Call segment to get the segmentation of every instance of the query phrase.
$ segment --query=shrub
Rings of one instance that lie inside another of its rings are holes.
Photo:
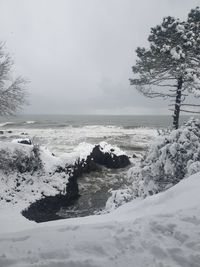
[[[159,136],[151,146],[142,160],[139,169],[133,168],[129,175],[129,176],[133,178],[133,188],[135,196],[144,196],[154,194],[164,190],[173,185],[179,182],[180,180],[197,172],[200,171],[200,121],[196,119],[190,119],[184,126],[177,130],[173,130],[170,134],[161,136]]]
[[[11,172],[12,171],[16,171],[21,173],[28,172],[32,173],[38,170],[42,169],[42,162],[40,158],[40,153],[39,146],[37,145],[28,146],[26,145],[18,145],[10,143],[10,145],[9,146],[3,145],[0,147],[0,169],[5,173]]]

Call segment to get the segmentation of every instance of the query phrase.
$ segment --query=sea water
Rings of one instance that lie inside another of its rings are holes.
[[[157,129],[170,127],[172,120],[172,116],[122,116],[100,115],[17,115],[19,116],[6,117],[0,118],[0,129],[6,133],[0,136],[0,140],[11,140],[17,138],[29,137],[39,144],[47,146],[54,154],[59,154],[72,151],[77,145],[84,142],[93,144],[97,144],[101,141],[105,141],[113,145],[119,146],[129,154],[133,153],[135,151],[143,150],[155,136]],[[181,124],[188,120],[189,116],[181,117]]]

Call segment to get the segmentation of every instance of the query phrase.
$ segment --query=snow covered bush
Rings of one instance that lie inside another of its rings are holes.
[[[19,201],[25,203],[30,203],[44,196],[53,195],[60,193],[65,192],[68,179],[68,175],[62,172],[60,173],[56,172],[58,166],[64,167],[64,163],[57,157],[52,155],[52,153],[45,148],[36,144],[26,145],[15,140],[12,142],[0,142],[0,205],[5,202],[18,203]]]
[[[200,171],[200,121],[196,119],[191,119],[183,126],[179,130],[174,130],[168,135],[159,136],[156,140],[150,147],[148,151],[142,160],[139,168],[133,168],[130,170],[129,177],[133,179],[133,186],[134,196],[145,196],[157,193],[164,190],[173,185],[179,182],[180,180],[197,172]]]
[[[133,198],[133,192],[131,188],[124,188],[126,189],[113,190],[109,191],[111,192],[111,196],[108,199],[106,203],[106,205],[104,211],[102,213],[110,212],[120,206],[132,200]]]
[[[111,195],[106,204],[105,212],[110,211],[131,200],[138,197],[145,197],[165,190],[179,182],[182,179],[198,172],[200,172],[200,121],[197,119],[190,119],[186,124],[179,129],[171,131],[172,132],[166,131],[160,132],[160,134],[152,144],[140,162],[136,162],[135,166],[130,168],[127,173],[127,184],[130,184],[123,189],[111,191]]]
[[[8,144],[9,143],[3,143],[2,141],[0,148],[0,170],[1,170],[5,173],[16,171],[21,172],[19,173],[29,172],[33,173],[35,171],[42,169],[42,162],[40,158],[40,153],[39,146],[37,145],[29,145],[31,146],[12,143]]]

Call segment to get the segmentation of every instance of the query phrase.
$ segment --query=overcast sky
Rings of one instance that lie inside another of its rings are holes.
[[[185,19],[189,11],[200,4],[200,0],[0,0],[0,39],[6,42],[6,48],[15,60],[15,72],[27,78],[31,81],[28,87],[30,94],[29,100],[30,104],[24,111],[26,113],[75,114],[148,114],[165,113],[167,109],[167,102],[148,99],[136,92],[133,86],[129,86],[129,79],[132,75],[131,68],[135,60],[135,50],[137,46],[146,46],[150,27],[160,24],[162,17],[169,15]]]

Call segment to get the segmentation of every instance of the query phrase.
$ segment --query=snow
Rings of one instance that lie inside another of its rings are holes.
[[[73,164],[78,158],[86,160],[88,155],[90,155],[94,147],[94,145],[85,142],[81,142],[78,146],[73,149],[73,151],[68,153],[64,153],[60,155],[60,159],[61,159],[68,164]],[[123,155],[126,153],[119,148],[115,146],[111,145],[104,141],[103,141],[98,144],[95,145],[99,145],[102,152],[104,153],[108,153],[113,154],[113,153],[118,156]]]
[[[101,214],[110,212],[114,210],[120,206],[128,202],[133,199],[132,198],[133,193],[131,189],[132,188],[124,188],[126,189],[110,190],[111,195],[108,199],[106,203],[105,209],[101,212],[103,213]]]
[[[182,52],[178,51],[177,53],[177,49],[175,47],[170,50],[170,54],[171,54],[173,59],[179,60],[181,58],[182,54]]]
[[[175,184],[185,177],[187,177],[195,173],[200,171],[199,157],[200,155],[200,136],[199,132],[200,128],[200,121],[197,119],[190,119],[185,125],[176,130],[173,130],[171,133],[162,135],[155,139],[150,146],[144,158],[142,158],[139,168],[133,167],[129,172],[129,180],[132,180],[133,184],[132,185],[133,195],[138,196],[145,197],[146,195],[158,193]]]
[[[0,160],[0,205],[6,203],[19,204],[25,208],[31,203],[45,196],[53,196],[61,193],[65,193],[68,176],[64,171],[59,171],[64,169],[66,165],[72,165],[79,159],[86,159],[88,155],[90,155],[94,147],[94,145],[85,142],[81,143],[70,153],[62,153],[59,157],[50,152],[46,147],[34,144],[30,145],[23,144],[17,142],[24,140],[30,141],[28,139],[15,139],[10,142],[0,142],[0,153],[1,151]],[[100,142],[99,145],[103,153],[107,152],[117,156],[126,154],[122,150],[105,142]]]
[[[12,143],[8,142],[4,142],[0,141],[0,151],[2,152],[4,150],[8,152],[9,154],[13,154],[14,152],[19,150],[26,155],[30,155],[31,151],[34,148],[32,147],[34,146],[30,145],[19,144],[18,141],[14,140],[13,141]]]
[[[43,167],[44,167],[46,173],[49,172],[53,172],[56,168],[56,167],[60,166],[64,168],[65,164],[65,163],[61,158],[57,157],[50,152],[46,147],[42,146],[40,148],[40,159],[41,159],[43,163]]]
[[[75,161],[80,158],[86,160],[87,156],[91,153],[94,147],[94,145],[85,142],[81,142],[79,145],[74,148],[72,152],[66,153],[61,154],[60,157],[62,160],[68,164],[74,164]]]
[[[121,150],[121,149],[117,147],[113,147],[113,146],[104,141],[103,141],[99,143],[100,147],[100,150],[104,153],[108,153],[113,154],[113,152],[116,156],[125,155],[125,152]]]
[[[162,50],[161,48],[161,52],[166,52],[170,50],[170,45],[168,45],[164,44]]]
[[[0,234],[0,266],[27,267],[31,266],[38,267],[56,267],[60,266],[71,267],[94,267],[107,266],[112,267],[117,266],[158,267],[171,266],[200,267],[200,237],[199,233],[200,221],[200,196],[199,192],[200,184],[200,173],[197,173],[164,192],[147,198],[143,200],[138,199],[124,205],[109,214],[64,220],[37,224],[24,219],[20,213],[14,212],[14,208],[1,207]]]
[[[137,52],[138,59],[133,67],[134,78],[131,80],[131,84],[136,86],[137,90],[146,96],[155,97],[166,95],[166,97],[170,96],[174,97],[173,90],[170,89],[170,83],[166,93],[161,93],[160,88],[164,85],[163,81],[167,81],[175,79],[178,80],[178,76],[183,78],[182,91],[190,93],[196,97],[200,97],[200,87],[199,56],[199,44],[200,36],[199,38],[200,25],[199,20],[200,14],[199,9],[196,8],[190,12],[186,21],[181,21],[172,17],[164,18],[162,23],[151,29],[151,32],[148,39],[150,44],[149,48],[145,49],[138,47]],[[188,73],[187,69],[191,68],[192,72]],[[168,70],[166,73],[166,66],[168,66]],[[153,64],[156,59],[157,64]],[[172,60],[174,64],[169,64]],[[161,80],[159,74],[161,74],[162,78]],[[154,85],[158,86],[157,89]]]
[[[179,24],[176,26],[176,30],[180,33],[184,33],[185,31],[185,26],[181,24]]]
[[[54,195],[65,190],[68,177],[54,172],[57,167],[72,163],[79,157],[84,158],[91,152],[93,145],[83,142],[70,153],[65,153],[58,157],[54,156],[46,147],[39,147],[39,156],[43,166],[42,171],[33,175],[26,173],[19,176],[15,171],[6,176],[2,171],[0,176],[0,267],[10,266],[15,267],[63,267],[106,267],[122,266],[153,267],[200,267],[200,237],[199,233],[200,225],[200,196],[199,192],[200,184],[200,172],[182,180],[176,185],[171,187],[164,192],[144,198],[137,198],[133,200],[133,188],[127,188],[111,191],[111,195],[106,205],[105,214],[42,223],[38,224],[23,217],[21,211],[32,202],[44,195]],[[182,145],[187,152],[187,156],[191,156],[191,161],[187,161],[187,169],[190,174],[200,170],[199,155],[199,132],[200,122],[192,120],[184,127],[171,133],[168,138],[171,143],[167,150],[156,145],[164,145],[166,137],[160,136],[152,147],[153,155],[149,153],[149,160],[154,160],[161,151],[164,160],[167,152],[174,158]],[[14,142],[0,142],[1,151],[8,150],[8,158],[14,154],[16,150],[29,157],[35,145],[25,145]],[[103,152],[112,153],[112,149],[119,155],[124,154],[121,150],[101,141],[100,146]],[[171,170],[171,161],[165,164],[166,172]],[[129,170],[130,176],[133,168],[138,169],[137,161],[136,165]],[[10,202],[5,201],[10,197]],[[147,172],[149,166],[145,166]],[[149,181],[148,187],[152,187]],[[18,181],[20,185],[16,188]],[[137,130],[142,133],[142,129]],[[16,189],[20,189],[19,193]]]
[[[68,177],[65,173],[58,173],[54,171],[59,167],[64,167],[65,163],[64,161],[57,157],[52,155],[50,151],[44,147],[38,147],[35,145],[30,145],[20,144],[15,139],[14,142],[0,142],[0,206],[7,205],[7,204],[14,205],[19,204],[24,208],[31,203],[40,198],[44,195],[48,196],[57,194],[65,191]],[[35,154],[34,150],[35,148],[38,152]]]

